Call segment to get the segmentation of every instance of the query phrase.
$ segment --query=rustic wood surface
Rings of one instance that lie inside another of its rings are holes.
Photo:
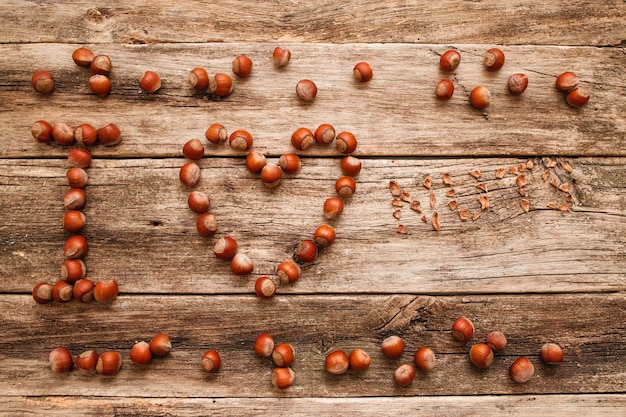
[[[618,0],[528,3],[491,0],[478,2],[204,2],[119,2],[11,1],[0,4],[0,286],[0,415],[146,415],[388,415],[394,406],[411,415],[572,415],[623,416],[626,411],[626,31],[626,3]],[[340,218],[331,221],[339,236],[293,285],[279,285],[276,297],[262,302],[253,294],[254,279],[265,274],[275,279],[275,267],[322,222],[323,199],[333,196],[340,157],[332,145],[300,152],[303,168],[271,191],[245,169],[243,153],[207,144],[199,189],[208,193],[219,228],[215,238],[198,237],[186,200],[189,190],[178,181],[184,141],[198,136],[213,122],[252,131],[256,149],[273,159],[293,149],[288,139],[295,128],[328,122],[357,134],[363,170],[356,178],[357,190]],[[57,282],[66,232],[61,227],[68,147],[35,143],[28,130],[37,119],[73,124],[115,122],[123,130],[123,143],[113,147],[93,146],[85,212],[90,251],[85,260],[90,279],[116,278],[121,294],[113,303],[35,305],[30,293],[35,282]],[[88,349],[121,351],[124,363],[117,377],[51,373],[47,353],[62,344],[76,354]],[[193,66],[231,74],[230,61],[238,54],[248,54],[254,61],[253,77],[236,81],[235,92],[222,100],[192,91],[185,78]],[[470,344],[455,342],[449,333],[452,322],[464,314],[476,323],[475,343],[494,330],[504,331],[510,343],[487,370],[479,371],[467,361]],[[296,346],[295,386],[281,392],[270,384],[271,362],[255,357],[251,344],[261,331]],[[89,72],[74,65],[70,53],[80,45],[111,55],[113,91],[106,99],[91,95],[87,85]],[[231,234],[256,263],[251,277],[237,277],[211,253],[216,237]],[[372,365],[368,372],[331,376],[322,369],[326,352],[358,347],[371,353]],[[437,366],[403,389],[391,379],[397,364],[412,361],[415,349],[426,344],[437,353]],[[129,361],[129,348],[161,331],[172,336],[173,353],[142,368]],[[553,85],[557,74],[572,69],[593,95],[587,107],[571,109]],[[55,73],[57,89],[48,97],[32,91],[29,76],[40,67]],[[529,356],[536,370],[527,384],[517,384],[508,377],[508,366],[520,355]],[[403,336],[408,347],[400,359],[384,359],[379,343],[391,333]],[[501,46],[507,57],[502,71],[487,74],[482,68],[482,54],[491,46]],[[541,364],[538,353],[544,342],[556,342],[565,349],[565,361],[557,367]],[[477,112],[468,105],[469,90],[482,83],[491,89],[493,99],[490,108]],[[320,90],[314,103],[304,104],[295,97],[294,84],[302,78],[313,78]],[[452,47],[462,52],[462,63],[452,75],[437,71],[439,54]],[[209,348],[219,349],[224,364],[219,373],[208,375],[199,366],[199,357]],[[162,75],[163,88],[151,96],[138,89],[138,78],[148,68]],[[513,72],[526,72],[531,82],[520,98],[507,94],[506,79]],[[374,80],[362,86],[351,79],[352,66],[363,59],[374,65]],[[457,90],[449,103],[437,102],[432,91],[440,78],[451,78]],[[284,71],[274,68],[269,54],[280,43],[292,50],[292,61]],[[421,203],[421,214],[392,199],[390,180]],[[432,215],[437,212],[442,231],[433,230]],[[489,208],[481,210],[480,196],[489,198]],[[443,174],[450,174],[453,185],[443,184]],[[517,180],[522,175],[527,183],[520,192]]]

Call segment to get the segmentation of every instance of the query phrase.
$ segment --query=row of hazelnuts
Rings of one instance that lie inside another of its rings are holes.
[[[111,90],[111,82],[109,76],[112,69],[112,63],[110,57],[105,54],[95,55],[89,48],[81,47],[73,51],[72,58],[77,66],[89,68],[93,74],[89,79],[89,86],[93,93],[99,96],[107,96]],[[214,96],[223,97],[231,94],[235,87],[231,76],[225,73],[220,73],[210,76],[204,68],[196,67],[191,70],[188,76],[188,80],[192,88],[198,91],[204,91],[209,90]],[[48,71],[42,69],[35,72],[31,78],[31,84],[34,90],[43,94],[53,93],[55,86],[54,76]],[[232,71],[238,78],[247,78],[252,74],[253,61],[247,55],[237,55],[231,63]],[[139,88],[148,93],[155,93],[161,88],[162,82],[160,77],[156,72],[148,70],[143,73],[139,81]],[[296,85],[296,94],[304,101],[313,101],[317,94],[317,86],[312,80],[302,79]],[[353,77],[359,82],[366,82],[372,79],[373,73],[371,65],[366,62],[360,62],[354,66]],[[281,68],[287,66],[291,57],[290,51],[283,47],[277,46],[272,53],[272,59],[276,67]]]
[[[299,171],[302,162],[296,154],[290,153],[282,155],[279,160],[279,165],[267,162],[266,157],[259,152],[251,149],[253,141],[251,133],[243,130],[236,130],[229,136],[224,125],[215,123],[209,126],[205,133],[206,138],[211,144],[218,145],[230,138],[229,143],[232,148],[239,151],[249,151],[246,158],[246,166],[251,173],[260,175],[262,181],[269,189],[278,186],[282,179],[282,172],[293,174]],[[298,263],[309,263],[316,260],[320,247],[328,247],[335,241],[336,233],[333,227],[327,224],[319,225],[314,234],[314,240],[308,239],[303,240],[295,247],[294,260],[288,259],[279,264],[276,271],[281,283],[285,284],[294,282],[302,275]],[[292,136],[292,145],[299,150],[306,150],[316,142],[327,146],[336,139],[338,149],[345,154],[351,153],[356,149],[357,139],[351,132],[343,132],[336,136],[334,126],[328,124],[321,124],[314,135],[308,128],[298,128]],[[352,177],[361,171],[361,161],[348,154],[341,162],[342,169],[346,175],[339,178],[334,185],[339,197],[327,198],[323,206],[324,216],[329,220],[335,219],[343,212],[344,204],[343,199],[352,196],[356,190],[356,183]],[[219,259],[230,261],[231,271],[237,275],[247,275],[253,272],[254,262],[246,255],[238,251],[237,241],[228,235],[219,239],[214,247],[214,254]],[[210,197],[202,191],[195,190],[190,192],[187,200],[189,209],[199,215],[196,221],[196,228],[201,236],[212,237],[217,232],[217,219],[210,211]],[[179,173],[179,180],[190,189],[199,184],[201,169],[194,161],[201,159],[205,151],[204,146],[199,139],[190,139],[183,147],[183,155],[191,161],[184,164]],[[255,293],[261,298],[270,298],[276,293],[276,285],[272,279],[266,276],[260,276],[255,283]]]
[[[585,88],[579,87],[579,78],[572,72],[567,71],[557,77],[556,84],[556,88],[566,94],[566,100],[569,105],[576,108],[580,108],[587,104],[590,97],[590,92]],[[505,58],[503,51],[497,48],[492,48],[487,50],[484,56],[484,65],[486,70],[492,72],[498,71],[504,66]],[[487,108],[490,104],[491,98],[491,94],[488,88],[484,86],[477,86],[470,92],[470,102],[473,107],[479,110]],[[439,67],[441,71],[448,72],[454,71],[459,65],[461,61],[461,56],[458,50],[451,49],[446,51],[440,56]],[[528,77],[522,73],[514,73],[508,77],[507,85],[509,92],[514,95],[520,95],[525,91],[528,85]],[[441,100],[447,101],[452,97],[454,90],[454,84],[449,79],[443,79],[436,84],[435,91],[435,95]]]
[[[65,241],[64,252],[66,258],[61,265],[61,279],[53,285],[46,282],[40,282],[35,285],[32,292],[33,299],[39,304],[45,304],[53,301],[61,303],[65,303],[75,299],[81,302],[90,302],[94,300],[101,302],[109,302],[114,300],[118,293],[118,286],[116,281],[111,279],[102,280],[96,283],[86,278],[86,266],[83,259],[87,252],[88,246],[86,238],[80,234],[73,234]],[[88,176],[85,170],[91,165],[92,157],[90,152],[83,148],[73,148],[68,155],[67,161],[70,168],[67,172],[68,183],[71,188],[64,194],[63,203],[66,210],[63,216],[62,225],[65,230],[70,233],[80,233],[86,224],[86,217],[81,210],[85,207],[87,198],[84,190],[88,181]]]
[[[52,350],[49,355],[49,364],[52,371],[56,373],[66,373],[72,371],[75,367],[80,374],[87,375],[101,374],[102,375],[114,375],[118,373],[122,365],[122,355],[117,351],[106,351],[100,354],[93,350],[87,350],[77,355],[75,361],[68,347],[59,347]],[[142,341],[135,343],[130,352],[130,359],[135,363],[139,365],[146,365],[151,361],[153,356],[164,356],[170,353],[172,346],[169,336],[163,333],[158,333],[148,342]]]
[[[478,368],[483,369],[489,368],[493,362],[494,358],[494,352],[500,352],[506,347],[507,343],[506,335],[499,331],[493,331],[487,335],[485,342],[475,344],[470,347],[469,356],[470,362]],[[534,374],[534,367],[531,361],[525,356],[520,356],[509,366],[509,375],[515,382],[524,383],[528,381]],[[452,330],[452,335],[455,340],[462,342],[467,342],[471,340],[474,334],[475,329],[471,320],[466,317],[460,317],[453,323]],[[545,343],[541,348],[540,355],[543,362],[547,365],[558,365],[564,360],[564,353],[561,347],[555,343]]]

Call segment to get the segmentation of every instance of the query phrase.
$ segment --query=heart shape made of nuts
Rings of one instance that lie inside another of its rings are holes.
[[[357,147],[357,140],[354,134],[346,131],[336,134],[334,127],[326,123],[319,126],[314,132],[302,126],[293,132],[291,142],[295,149],[302,151],[308,150],[315,144],[327,146],[334,141],[338,151],[346,156],[341,160],[341,170],[345,175],[338,178],[335,183],[336,196],[328,197],[323,204],[324,217],[329,221],[338,218],[344,210],[344,201],[356,193],[356,184],[354,177],[359,174],[362,165],[359,159],[351,155]],[[268,161],[265,155],[253,149],[253,137],[248,131],[239,129],[228,135],[225,127],[215,122],[206,129],[205,136],[209,143],[215,146],[228,142],[233,151],[247,152],[245,164],[249,172],[258,176],[267,188],[278,187],[282,182],[283,174],[296,174],[300,171],[302,164],[298,155],[294,153],[287,153],[280,156],[277,164]],[[212,237],[217,233],[218,223],[214,214],[210,212],[210,197],[205,192],[193,189],[200,183],[201,169],[195,161],[204,158],[205,148],[200,139],[191,139],[183,145],[183,154],[189,161],[182,166],[179,172],[179,180],[191,190],[187,199],[189,209],[198,215],[196,222],[196,229],[201,236]],[[336,237],[335,229],[330,225],[325,223],[319,225],[314,232],[312,238],[301,240],[295,247],[293,257],[282,261],[276,266],[276,275],[281,284],[295,283],[301,276],[300,265],[314,262],[318,257],[320,250],[333,244]],[[213,252],[218,259],[230,262],[230,270],[237,275],[250,275],[254,269],[254,263],[251,258],[240,250],[236,241],[232,236],[225,235],[220,237],[214,245]],[[264,299],[273,297],[276,292],[276,281],[264,274],[255,281],[255,292],[258,297]]]

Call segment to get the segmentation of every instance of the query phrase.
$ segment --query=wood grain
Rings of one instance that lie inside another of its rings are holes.
[[[88,86],[89,71],[75,66],[70,57],[77,44],[0,45],[6,63],[1,76],[0,94],[5,104],[0,113],[0,156],[11,158],[65,155],[66,150],[55,146],[42,149],[30,136],[30,126],[38,119],[72,124],[114,122],[120,126],[125,140],[118,146],[97,151],[102,155],[118,157],[151,157],[180,155],[182,142],[190,138],[203,136],[207,126],[216,122],[224,124],[230,132],[239,128],[249,130],[255,139],[255,149],[275,156],[292,150],[290,135],[302,125],[314,130],[319,124],[329,122],[339,130],[354,131],[359,141],[356,155],[379,156],[626,156],[626,54],[619,48],[510,46],[505,49],[507,60],[504,68],[496,73],[487,73],[483,68],[484,45],[454,45],[462,52],[463,62],[453,75],[438,71],[439,55],[449,47],[438,45],[375,44],[362,45],[294,44],[292,61],[284,71],[277,71],[270,59],[272,45],[263,43],[222,44],[93,45],[95,53],[108,53],[113,60],[112,94],[103,99],[90,94]],[[231,72],[231,60],[239,53],[249,54],[255,63],[252,78],[237,82],[234,93],[223,99],[215,99],[193,92],[187,81],[188,72],[195,66],[205,67],[211,72]],[[591,102],[581,110],[568,107],[563,95],[554,88],[556,76],[566,70],[575,71],[592,94]],[[30,76],[41,67],[48,68],[57,78],[57,89],[51,96],[35,93],[30,85]],[[482,83],[492,91],[492,105],[482,112],[470,108],[468,97],[471,90]],[[159,72],[164,85],[155,96],[142,93],[137,85],[141,74],[148,69]],[[299,101],[295,93],[296,82],[304,78],[312,78],[318,84],[318,96],[311,105]],[[511,96],[506,89],[507,77],[514,72],[526,72],[530,80],[529,89],[521,96]],[[352,67],[361,60],[369,60],[374,68],[374,79],[364,86],[352,80]],[[439,102],[434,95],[434,87],[440,78],[454,79],[456,93],[449,102]],[[328,156],[335,152],[333,148],[315,147],[304,154]],[[222,156],[232,155],[225,146],[211,151]]]
[[[625,322],[617,318],[626,315],[626,301],[622,294],[601,294],[434,297],[414,295],[335,295],[280,296],[268,302],[261,302],[254,296],[123,296],[109,305],[97,304],[35,305],[30,296],[2,295],[0,301],[4,335],[0,348],[3,371],[0,376],[4,394],[14,396],[60,396],[225,397],[329,397],[585,393],[624,393],[623,365],[626,355],[623,342],[626,332]],[[85,377],[75,372],[54,375],[48,367],[48,352],[59,345],[66,345],[75,355],[87,349],[121,351],[124,363],[116,377]],[[473,344],[483,340],[490,331],[499,330],[507,334],[508,344],[489,369],[480,371],[468,362],[469,345],[453,341],[449,330],[454,320],[462,314],[472,319],[476,328]],[[270,332],[277,343],[286,342],[295,346],[296,360],[292,366],[296,374],[296,383],[290,389],[280,392],[270,384],[271,360],[257,358],[251,347],[260,332]],[[325,354],[336,349],[348,349],[361,347],[372,356],[372,366],[362,374],[350,372],[338,377],[327,374],[323,367]],[[429,374],[420,374],[409,388],[400,388],[393,382],[392,373],[400,363],[412,362],[415,349],[425,345],[435,350],[437,365]],[[171,354],[141,367],[129,362],[128,353],[135,341],[149,339],[159,331],[169,334],[174,345]],[[527,355],[535,365],[535,376],[526,384],[514,383],[508,375],[508,366],[520,355]],[[542,365],[538,356],[544,342],[560,343],[566,353],[564,362],[557,366]],[[405,340],[406,350],[399,359],[385,359],[380,350],[380,341],[392,334],[398,334]],[[208,375],[199,367],[199,357],[209,348],[217,349],[223,358],[220,372]]]
[[[477,43],[559,45],[586,45],[603,46],[624,44],[626,30],[622,24],[626,15],[626,6],[620,0],[605,0],[601,2],[571,1],[566,4],[556,0],[549,0],[536,4],[524,2],[490,0],[477,2],[462,2],[446,1],[432,2],[376,1],[370,0],[340,4],[326,0],[311,3],[306,1],[246,2],[228,0],[195,2],[191,8],[164,1],[115,1],[99,6],[87,1],[32,1],[15,0],[2,3],[0,10],[0,43],[103,42],[127,43],[236,42],[242,41],[284,43],[296,42],[369,43]]]
[[[317,261],[304,267],[303,278],[292,286],[280,286],[279,293],[381,293],[412,292],[437,294],[462,293],[624,291],[626,213],[624,159],[567,159],[575,169],[570,175],[560,167],[545,168],[548,158],[535,161],[533,170],[517,171],[528,159],[363,160],[364,167],[357,179],[357,193],[347,201],[343,216],[331,222],[339,234],[335,244],[322,252]],[[217,237],[229,234],[239,241],[241,250],[251,256],[256,265],[253,277],[273,274],[279,262],[292,256],[293,249],[301,239],[310,238],[318,224],[328,222],[322,215],[323,200],[334,195],[334,179],[341,175],[337,158],[303,158],[302,170],[271,191],[245,169],[243,159],[213,158],[202,160],[203,178],[197,189],[209,193],[219,232],[212,238],[200,238],[195,228],[196,215],[187,208],[188,189],[178,181],[178,173],[185,159],[119,160],[96,159],[89,171],[86,235],[91,247],[86,261],[91,279],[116,278],[125,293],[251,293],[255,279],[234,277],[227,262],[216,259],[211,252]],[[37,281],[58,281],[65,233],[61,226],[63,194],[67,191],[64,160],[6,160],[0,164],[0,188],[4,217],[0,287],[9,292],[29,292]],[[404,204],[400,220],[394,219],[389,180],[396,180],[424,209],[420,215]],[[516,181],[518,174],[527,178],[526,194],[531,206],[530,213],[524,213]],[[570,194],[560,191],[542,179],[544,171],[570,187]],[[423,214],[429,219],[437,210],[443,230],[438,233],[420,219]],[[430,175],[438,205],[429,208],[429,191],[421,183]],[[489,192],[480,191],[469,171],[479,169]],[[462,208],[481,215],[478,220],[461,221],[459,213]],[[490,209],[481,211],[478,199],[482,193],[490,198]],[[512,167],[516,172],[497,180],[495,170]],[[568,213],[546,207],[550,203],[572,207]],[[453,187],[443,185],[442,173],[451,173]],[[397,224],[406,225],[409,235],[397,234]],[[447,205],[455,200],[460,207],[453,211]],[[453,188],[455,197],[445,196]]]
[[[621,417],[626,406],[623,395],[594,394],[590,395],[531,395],[497,396],[398,397],[346,398],[281,398],[279,402],[273,398],[127,398],[25,397],[0,397],[0,404],[7,416],[26,415],[65,416],[79,408],[83,416],[109,416],[114,417],[145,415],[201,416],[209,413],[213,416],[256,415],[270,411],[275,416],[309,416],[313,413],[317,416],[336,416],[338,412],[356,416],[374,416],[383,415],[398,408],[407,413],[421,413],[428,409],[429,416],[457,417],[495,415],[494,409],[499,413],[505,412],[510,416],[526,416],[530,413],[545,416],[560,416],[566,414],[584,413],[600,417]]]

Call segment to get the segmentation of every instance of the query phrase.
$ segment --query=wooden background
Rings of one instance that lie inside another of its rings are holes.
[[[405,414],[455,415],[570,415],[623,416],[626,410],[626,9],[625,1],[459,2],[356,1],[345,4],[328,1],[235,2],[113,2],[100,8],[89,2],[15,0],[0,4],[0,314],[0,414],[5,415],[242,415],[385,415],[397,409]],[[267,274],[324,220],[321,209],[324,199],[333,195],[340,157],[332,147],[301,152],[303,168],[273,191],[244,169],[243,155],[208,143],[199,190],[209,193],[219,226],[217,236],[231,234],[256,263],[252,277],[237,277],[211,254],[215,238],[199,238],[185,200],[189,190],[178,181],[183,144],[216,122],[253,133],[256,148],[272,159],[292,149],[289,138],[294,129],[328,123],[357,134],[363,168],[344,214],[333,223],[339,237],[293,286],[280,285],[275,299],[260,302],[252,291],[255,278]],[[74,124],[116,122],[123,132],[123,142],[115,147],[94,147],[89,175],[86,236],[91,246],[86,262],[90,279],[116,278],[121,294],[113,304],[35,305],[30,293],[35,282],[58,280],[65,233],[61,226],[68,148],[35,143],[28,130],[37,119]],[[88,349],[121,351],[125,362],[117,377],[54,375],[48,367],[48,351],[63,344],[75,354]],[[193,92],[185,79],[193,66],[230,74],[230,61],[238,54],[247,54],[255,61],[252,78],[238,81],[231,96],[218,100]],[[479,371],[468,364],[468,345],[451,340],[451,323],[463,314],[475,321],[477,342],[493,330],[504,331],[510,342],[489,370]],[[271,363],[256,357],[251,346],[260,331],[296,346],[295,385],[283,392],[270,385]],[[113,92],[104,99],[89,94],[88,72],[73,64],[70,53],[81,44],[111,57]],[[373,364],[366,373],[332,377],[323,370],[324,355],[331,350],[358,347],[370,352]],[[398,388],[392,380],[393,370],[423,344],[434,348],[438,365],[430,374],[419,374],[410,388]],[[173,353],[142,368],[127,358],[132,345],[162,330],[172,336]],[[571,109],[554,86],[556,76],[567,69],[576,72],[593,96],[586,108]],[[397,221],[388,187],[393,179],[423,205],[422,215],[404,206]],[[515,384],[508,376],[508,366],[519,355],[527,355],[535,365],[535,375],[527,384]],[[31,90],[30,77],[40,67],[53,72],[58,83],[54,94],[45,97]],[[384,359],[379,343],[391,333],[403,336],[408,348],[399,360]],[[539,362],[539,348],[550,340],[565,348],[565,363],[553,368]],[[479,83],[492,89],[492,105],[481,113],[468,106],[468,92]],[[461,51],[463,61],[453,75],[438,72],[438,56],[451,46]],[[482,54],[497,45],[506,53],[506,65],[496,74],[482,70]],[[320,90],[314,103],[302,104],[293,93],[296,81],[312,78]],[[211,347],[221,351],[221,372],[207,376],[198,365],[201,354]],[[138,78],[148,68],[162,75],[163,88],[151,96],[138,89]],[[506,79],[514,71],[528,74],[529,89],[519,98],[506,93]],[[352,66],[363,59],[373,64],[374,80],[361,86],[352,80]],[[451,77],[456,95],[447,103],[438,102],[432,93],[437,80]],[[277,44],[292,50],[292,61],[284,71],[275,69],[269,57]],[[527,179],[528,214],[522,208],[515,178],[522,173]],[[490,209],[480,211],[478,181],[487,184]],[[419,218],[439,213],[441,233]],[[451,174],[455,196],[448,197],[442,174]],[[460,221],[458,209],[481,214],[477,220]],[[567,194],[548,184],[553,177],[570,188]],[[433,178],[432,191],[421,185],[426,177]],[[399,223],[407,226],[407,235],[395,232]],[[468,174],[473,169],[483,173],[479,181]],[[434,209],[429,206],[430,191],[437,197]],[[460,205],[454,212],[447,205],[452,199]]]

